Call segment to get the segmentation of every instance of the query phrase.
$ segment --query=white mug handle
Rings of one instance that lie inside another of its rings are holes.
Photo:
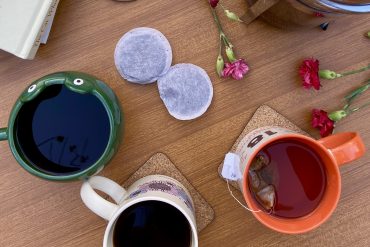
[[[109,221],[113,215],[119,208],[119,203],[122,201],[126,194],[126,190],[119,185],[113,181],[107,178],[98,176],[91,177],[83,183],[80,193],[82,200],[87,207],[96,214],[105,219]],[[112,203],[108,201],[96,193],[95,189],[103,192],[111,197],[117,204]]]

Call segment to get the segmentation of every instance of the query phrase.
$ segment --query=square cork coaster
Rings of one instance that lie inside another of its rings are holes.
[[[309,136],[308,134],[282,115],[270,107],[266,105],[261,105],[256,111],[236,141],[231,148],[229,152],[235,152],[237,147],[241,141],[247,134],[256,129],[267,126],[274,126],[281,127],[292,130],[304,135]],[[229,183],[235,188],[240,191],[240,189],[237,182],[231,181]],[[224,179],[221,175],[222,170],[223,166],[223,161],[218,168],[218,172],[221,178]]]
[[[198,232],[202,231],[206,227],[213,221],[214,217],[214,212],[212,208],[208,203],[202,196],[189,182],[169,159],[165,154],[161,153],[156,153],[127,180],[123,183],[123,187],[127,188],[137,180],[149,175],[156,175],[156,174],[168,176],[173,178],[177,180],[186,187],[190,194],[193,200],[195,206],[196,220]]]

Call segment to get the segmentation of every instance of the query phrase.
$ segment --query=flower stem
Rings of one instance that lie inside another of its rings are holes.
[[[344,110],[348,109],[350,105],[355,98],[359,96],[370,88],[370,79],[366,81],[366,84],[354,90],[349,94],[346,96],[345,97],[345,101],[346,99],[347,103],[344,108]]]
[[[361,68],[357,70],[348,71],[343,73],[339,73],[341,74],[337,77],[343,77],[345,76],[354,74],[362,72],[367,70],[370,69],[370,64],[365,67]]]
[[[349,110],[349,113],[353,113],[359,110],[361,110],[361,109],[366,107],[370,105],[370,102],[368,102],[364,104],[359,107],[355,108]]]
[[[220,21],[215,9],[213,8],[211,8],[212,13],[213,17],[218,29],[220,35],[220,39],[224,42],[225,46],[232,47],[233,47],[231,43],[228,39],[224,32],[223,31]]]
[[[220,34],[222,37],[222,34],[224,34],[223,30],[218,17],[215,9],[213,8],[211,8],[212,13],[214,18],[214,20],[218,28]]]
[[[370,79],[366,81],[366,84],[354,90],[348,95],[344,98],[347,102],[343,109],[345,111],[349,114],[351,114],[360,110],[361,109],[366,107],[370,105],[370,102],[368,102],[358,107],[350,109],[351,104],[355,98],[356,98],[361,95],[370,88]]]
[[[219,35],[219,56],[221,56],[222,52],[222,37],[223,36]]]
[[[229,41],[225,35],[224,33],[222,36],[222,39],[226,47],[228,47],[232,48],[233,47],[231,43]]]

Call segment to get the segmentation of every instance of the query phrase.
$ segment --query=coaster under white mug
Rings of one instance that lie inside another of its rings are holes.
[[[147,161],[122,184],[123,187],[127,188],[136,181],[142,178],[150,175],[154,175],[158,174],[168,176],[173,178],[180,182],[189,192],[193,200],[195,208],[196,215],[196,219],[198,232],[202,231],[206,227],[213,221],[214,217],[214,211],[208,203],[177,168],[165,154],[161,153],[156,153]]]
[[[256,111],[251,118],[242,132],[239,136],[236,141],[231,148],[229,152],[235,152],[237,147],[242,139],[249,133],[254,130],[262,127],[269,126],[273,126],[282,127],[287,129],[292,130],[304,135],[309,136],[309,135],[282,115],[270,107],[266,105],[261,105]],[[240,189],[238,183],[233,181],[229,181],[230,186],[231,185],[239,191]],[[223,178],[221,174],[223,166],[223,161],[218,168],[218,172],[221,178]]]

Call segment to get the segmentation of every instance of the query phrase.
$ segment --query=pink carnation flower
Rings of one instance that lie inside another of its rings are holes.
[[[247,64],[244,59],[239,59],[231,63],[226,63],[222,73],[223,77],[230,77],[230,76],[237,80],[239,80],[243,79],[244,75],[248,73],[249,69],[249,67]]]

